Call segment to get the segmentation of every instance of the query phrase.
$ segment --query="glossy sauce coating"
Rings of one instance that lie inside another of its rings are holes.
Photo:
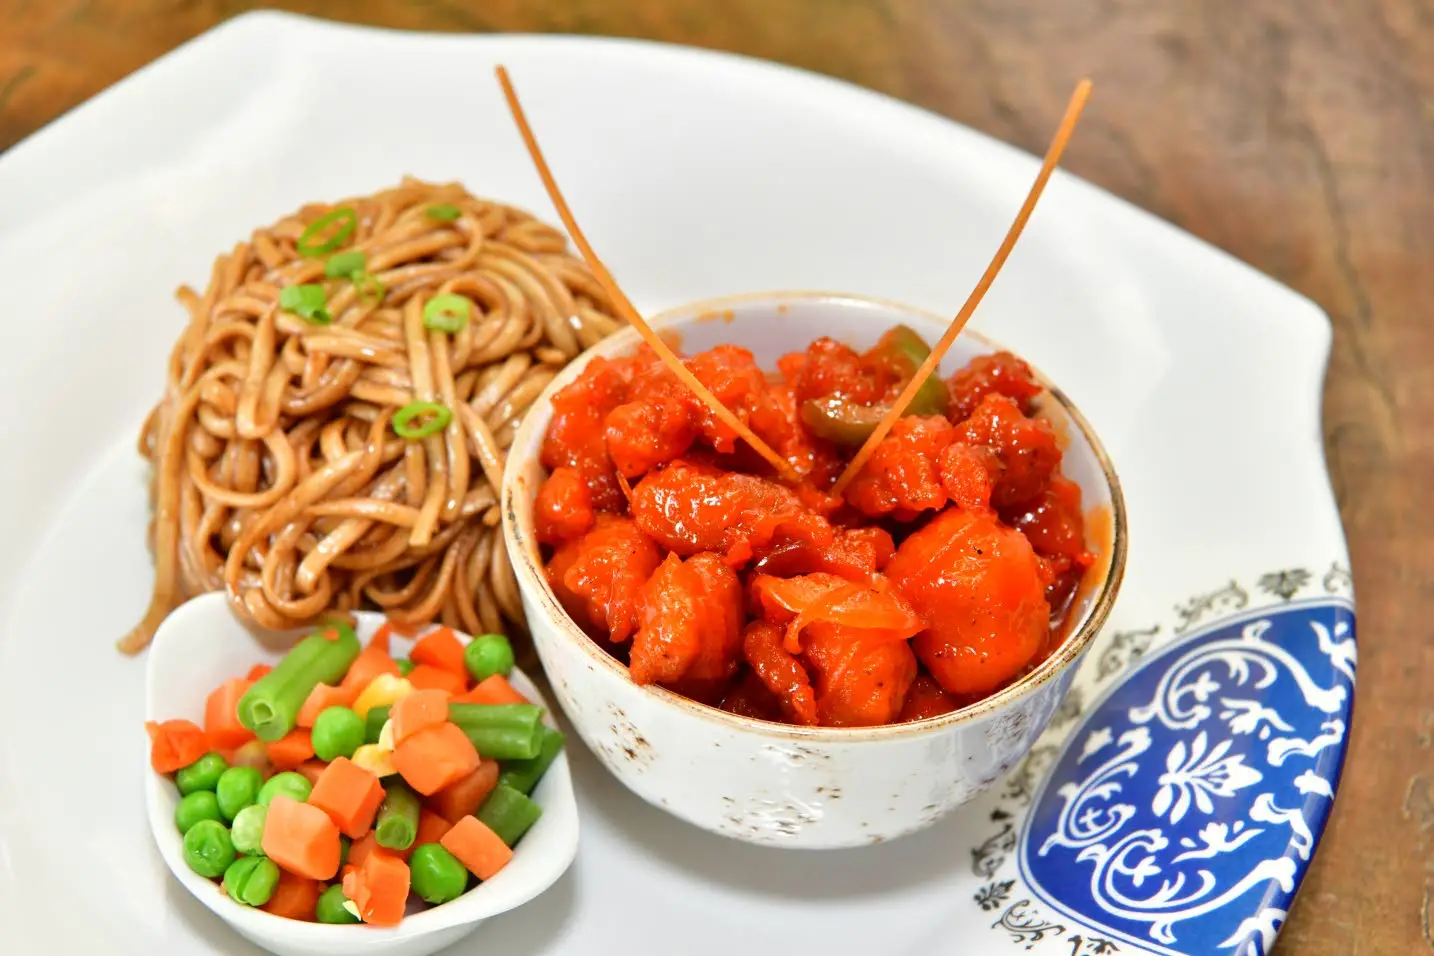
[[[868,425],[901,392],[925,345],[908,330],[897,328],[866,354],[824,337],[778,361],[778,372],[767,376],[744,348],[727,344],[688,358],[687,367],[743,421],[791,463],[801,483],[785,485],[646,348],[626,359],[596,359],[557,397],[541,455],[549,473],[536,498],[536,533],[548,550],[548,581],[573,620],[627,665],[634,681],[660,685],[743,717],[813,726],[868,726],[939,717],[1016,680],[1051,650],[1053,628],[1091,562],[1079,488],[1060,474],[1061,446],[1050,424],[1034,414],[1042,390],[1023,361],[1007,353],[979,357],[910,407],[840,498],[827,492]]]

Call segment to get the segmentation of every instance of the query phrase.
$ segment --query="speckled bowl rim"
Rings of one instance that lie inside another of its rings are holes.
[[[955,725],[978,722],[999,712],[1074,665],[1104,625],[1123,582],[1127,553],[1127,516],[1120,482],[1111,460],[1092,427],[1071,400],[1046,376],[1032,365],[1034,375],[1089,444],[1109,489],[1111,514],[1111,557],[1097,597],[1083,625],[1035,669],[992,695],[949,713],[919,721],[860,728],[803,727],[758,720],[704,705],[656,685],[638,687],[666,705],[729,728],[780,741],[835,742],[877,741],[934,734]],[[513,499],[521,465],[511,457],[505,464],[501,494],[501,513],[505,544],[516,577],[565,639],[575,642],[589,658],[598,663],[602,673],[633,686],[628,670],[571,621],[526,547],[529,530],[519,528]],[[677,322],[715,320],[735,306],[769,302],[775,309],[785,303],[872,306],[946,325],[950,318],[892,300],[849,293],[813,290],[785,291],[751,292],[695,301],[667,309],[647,319],[654,328]],[[526,413],[509,448],[520,448],[530,443],[532,431],[545,426],[551,415],[551,399],[556,392],[572,382],[591,359],[634,349],[640,340],[635,330],[625,327],[579,355],[552,380]],[[989,336],[968,329],[961,332],[994,351],[1004,348]]]

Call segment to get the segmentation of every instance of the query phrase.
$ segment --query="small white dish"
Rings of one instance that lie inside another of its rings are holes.
[[[1114,470],[1093,431],[1066,397],[1043,377],[1048,389],[1038,400],[1040,411],[1067,439],[1062,472],[1081,487],[1083,507],[1103,510],[1109,520],[1090,523],[1087,536],[1099,555],[1067,612],[1061,645],[1029,674],[984,699],[950,714],[917,722],[865,728],[805,728],[748,719],[694,702],[660,687],[636,686],[625,668],[569,619],[548,584],[533,528],[533,501],[544,474],[537,455],[552,414],[551,396],[576,379],[591,359],[632,354],[641,340],[629,327],[577,357],[534,403],[509,448],[502,498],[504,533],[534,642],[557,698],[584,741],[623,784],[654,805],[707,830],[746,842],[787,848],[826,849],[877,844],[928,827],[990,786],[1025,756],[1060,705],[1079,662],[1113,605],[1124,574],[1127,532],[1124,501]],[[688,355],[725,343],[751,349],[760,367],[771,369],[782,354],[801,351],[821,335],[864,349],[897,323],[909,325],[930,342],[942,336],[948,320],[908,307],[855,296],[818,293],[764,293],[693,303],[652,318],[653,327],[677,336]],[[949,376],[976,356],[1000,349],[982,336],[970,332],[958,338],[940,370]]]
[[[510,863],[495,877],[472,888],[456,900],[409,915],[395,928],[329,925],[288,919],[233,902],[215,883],[193,872],[183,858],[182,838],[172,821],[179,794],[170,780],[147,769],[145,783],[147,811],[155,842],[174,877],[200,902],[250,941],[281,956],[426,956],[473,932],[483,920],[523,905],[549,888],[570,867],[578,843],[578,818],[565,747],[532,794],[544,813],[518,846]],[[259,663],[276,664],[288,644],[261,644],[232,613],[223,593],[211,593],[187,602],[166,618],[148,652],[145,720],[188,719],[202,724],[205,696],[211,688]],[[547,709],[548,705],[532,681],[516,668],[510,678],[516,689]],[[359,611],[356,632],[365,642],[384,621],[383,614]],[[398,657],[411,641],[395,633],[392,639]],[[147,763],[146,751],[137,746],[134,759]]]

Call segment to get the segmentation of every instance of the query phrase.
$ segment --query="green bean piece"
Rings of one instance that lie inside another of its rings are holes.
[[[264,782],[262,774],[256,767],[236,766],[228,769],[220,776],[215,790],[220,811],[226,819],[232,822],[240,811],[256,802],[260,790]]]
[[[294,729],[299,711],[311,691],[319,683],[338,684],[360,652],[360,645],[351,627],[340,622],[331,622],[297,643],[274,669],[254,683],[238,702],[238,713],[241,724],[265,741],[277,741]]]
[[[174,781],[182,796],[201,791],[214,791],[221,776],[229,767],[228,762],[219,753],[211,751],[198,758],[195,762],[175,773]]]
[[[519,791],[500,784],[487,799],[476,815],[478,819],[495,832],[509,847],[513,847],[540,817],[542,813],[541,807]]]
[[[530,794],[560,752],[564,743],[564,735],[559,731],[546,725],[540,725],[539,731],[540,745],[539,753],[535,757],[525,760],[512,760],[503,763],[499,783],[526,795]]]
[[[391,706],[377,706],[370,709],[367,715],[365,723],[365,735],[364,744],[374,744],[378,743],[382,727],[388,721]]]
[[[406,658],[402,658],[395,661],[399,671],[400,676],[406,678],[410,675],[415,666],[411,660]]]
[[[193,871],[208,879],[220,878],[235,858],[235,849],[228,829],[219,820],[200,820],[186,832],[183,839],[184,859]]]
[[[365,742],[366,723],[353,709],[342,706],[332,706],[322,711],[316,719],[311,732],[312,745],[317,757],[326,762],[342,757],[351,757],[356,749]]]
[[[541,708],[531,704],[510,704],[494,705],[472,704],[449,704],[449,721],[459,727],[471,741],[481,756],[497,760],[526,760],[537,756],[540,750]]]
[[[256,802],[267,808],[275,796],[281,793],[292,797],[299,802],[306,802],[312,790],[312,785],[306,777],[295,771],[286,771],[275,775],[265,782],[259,791]]]
[[[465,892],[469,875],[465,866],[445,848],[436,843],[425,843],[414,850],[409,862],[411,887],[413,892],[430,904],[441,904],[457,898]]]
[[[262,842],[267,816],[267,806],[256,803],[242,809],[233,820],[231,836],[235,849],[239,852],[249,856],[263,855]]]
[[[262,906],[269,901],[280,879],[280,869],[271,859],[259,856],[245,856],[234,860],[224,872],[223,881],[226,892],[235,902],[254,907]]]
[[[496,674],[508,675],[514,667],[515,661],[513,649],[507,638],[503,634],[489,633],[474,637],[464,649],[464,663],[469,673],[475,681],[481,681]]]
[[[316,922],[327,924],[357,924],[361,920],[343,906],[347,900],[340,885],[336,883],[327,887],[318,899],[316,907]]]
[[[377,845],[399,851],[407,850],[413,843],[416,836],[420,812],[420,801],[416,794],[405,784],[396,780],[385,787],[385,796],[377,814],[374,830]]]
[[[181,834],[187,833],[193,826],[202,821],[222,822],[220,809],[214,794],[206,789],[190,793],[181,798],[175,808],[174,819],[176,826]]]

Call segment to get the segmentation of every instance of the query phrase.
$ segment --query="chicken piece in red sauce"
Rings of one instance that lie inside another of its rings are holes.
[[[572,468],[588,486],[593,507],[598,511],[618,513],[624,510],[625,501],[608,454],[604,436],[606,415],[625,400],[630,369],[627,364],[598,357],[590,362],[579,378],[555,394],[552,400],[553,414],[540,449],[540,463],[550,471],[563,467]]]
[[[937,416],[907,416],[898,420],[889,434],[878,443],[870,459],[846,488],[845,499],[860,512],[872,518],[899,512],[908,519],[923,511],[936,510],[948,503],[937,461],[956,436],[956,431],[945,417]]]
[[[565,466],[555,469],[539,489],[534,508],[535,532],[539,541],[546,544],[556,545],[579,538],[592,528],[596,520],[590,488],[577,469]]]
[[[626,641],[637,629],[642,608],[642,588],[662,560],[662,553],[655,543],[629,518],[604,515],[598,517],[594,528],[573,544],[560,551],[549,564],[548,576],[565,607],[577,606],[581,611],[573,615],[580,625],[615,642]]]
[[[907,641],[924,628],[924,623],[905,599],[882,578],[873,583],[855,583],[833,575],[819,573],[784,579],[758,575],[751,586],[766,622],[786,627],[781,649],[794,658],[800,653],[815,692],[817,719],[822,726],[871,726],[894,721],[918,666]],[[788,698],[789,710],[797,706]]]
[[[1010,525],[1025,535],[1036,552],[1046,564],[1050,579],[1047,589],[1047,602],[1055,612],[1064,611],[1085,573],[1095,560],[1095,556],[1086,545],[1084,512],[1082,508],[1080,487],[1057,473],[1041,496],[1035,502],[1004,516]]]
[[[987,446],[997,457],[1002,467],[992,489],[991,504],[998,509],[1032,501],[1042,494],[1059,467],[1062,455],[1055,433],[1044,419],[1028,417],[1013,400],[999,393],[990,393],[985,396],[970,417],[956,427],[957,437],[969,444]]]
[[[803,540],[821,544],[831,541],[833,531],[825,519],[809,510],[792,490],[760,477],[677,461],[660,471],[648,474],[633,490],[631,511],[639,527],[667,550],[686,556],[708,551],[723,554],[732,565],[741,565],[768,548],[780,532],[788,540]]]
[[[1013,400],[1022,411],[1029,414],[1031,401],[1043,391],[1028,364],[1010,352],[999,352],[976,357],[947,381],[949,403],[948,414],[954,422],[971,416],[987,394],[1000,394]]]
[[[736,574],[718,555],[703,553],[684,560],[670,553],[642,588],[641,625],[633,639],[629,668],[635,684],[655,683],[682,688],[687,696],[708,702],[719,698],[741,663],[742,589]]]
[[[808,539],[786,540],[779,538],[753,568],[756,572],[777,577],[790,577],[817,572],[825,572],[856,581],[867,581],[884,568],[895,550],[895,544],[890,534],[881,527],[837,528],[830,543],[818,544]]]
[[[1050,611],[1036,554],[1023,534],[1001,523],[994,514],[949,508],[902,542],[885,573],[926,622],[927,628],[911,642],[916,654],[945,692],[958,695],[990,693],[1017,677],[1045,646],[1050,628]]]
[[[947,693],[929,674],[920,673],[911,684],[898,718],[898,722],[907,722],[932,718],[952,712],[960,706],[958,699]]]

